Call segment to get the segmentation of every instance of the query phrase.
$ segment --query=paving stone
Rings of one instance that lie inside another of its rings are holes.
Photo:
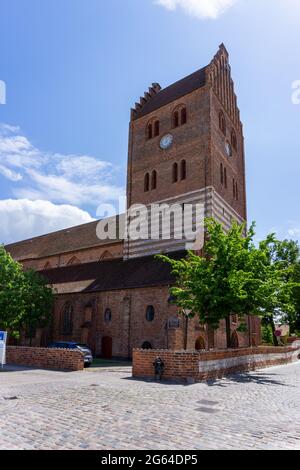
[[[191,449],[275,449],[300,450],[300,363],[230,377],[211,383],[194,384],[189,386],[130,380],[132,370],[124,369],[117,372],[103,369],[64,374],[60,372],[16,369],[10,372],[0,371],[0,449],[107,449],[156,449],[169,450]],[[18,396],[18,400],[6,400],[2,398]]]

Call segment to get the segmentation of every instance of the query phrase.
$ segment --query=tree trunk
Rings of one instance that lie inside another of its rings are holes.
[[[226,336],[227,344],[227,348],[231,348],[231,330],[230,319],[230,315],[228,315],[225,320],[226,322]]]
[[[278,340],[275,334],[276,329],[275,324],[273,317],[272,317],[271,321],[271,325],[273,336],[273,342],[276,347],[279,346]]]

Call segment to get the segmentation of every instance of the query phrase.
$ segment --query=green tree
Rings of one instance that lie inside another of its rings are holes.
[[[269,235],[266,240],[260,242],[260,249],[266,253],[268,266],[271,273],[277,273],[276,279],[280,282],[281,288],[274,292],[274,295],[266,299],[265,306],[263,313],[263,325],[271,327],[274,345],[278,346],[278,340],[275,333],[276,329],[275,322],[283,323],[285,322],[289,324],[292,330],[296,321],[297,303],[296,297],[299,293],[300,279],[297,275],[297,266],[299,266],[299,247],[297,242],[290,240],[279,241],[274,235]]]
[[[4,247],[0,246],[0,328],[3,330],[8,330],[11,334],[16,335],[18,332],[25,313],[25,304],[23,295],[24,279],[23,273],[20,265],[13,260],[9,254],[5,251]]]
[[[51,315],[53,303],[53,293],[51,288],[47,286],[46,281],[37,273],[33,271],[23,272],[21,265],[13,260],[11,256],[6,251],[3,246],[0,246],[0,329],[7,330],[11,336],[18,337],[21,330],[25,328],[29,331],[33,331],[36,327],[42,327],[49,323]]]
[[[206,238],[203,256],[198,256],[190,251],[185,259],[177,260],[172,259],[167,256],[160,255],[159,258],[169,263],[176,278],[176,285],[171,291],[176,300],[176,304],[185,312],[190,312],[189,317],[197,316],[202,324],[207,324],[217,329],[221,320],[226,320],[227,347],[231,347],[230,314],[237,314],[241,320],[248,314],[263,316],[268,312],[280,309],[287,311],[291,309],[291,283],[287,280],[285,267],[272,262],[270,249],[275,240],[275,235],[270,235],[266,242],[256,247],[254,241],[254,224],[247,231],[245,225],[240,225],[234,222],[228,233],[224,231],[222,226],[213,219],[206,219]]]
[[[25,281],[23,289],[23,294],[25,301],[25,312],[22,321],[22,325],[30,339],[30,346],[33,340],[37,328],[43,328],[49,325],[52,317],[53,297],[53,292],[51,288],[47,286],[46,280],[33,270],[24,272],[24,277]]]

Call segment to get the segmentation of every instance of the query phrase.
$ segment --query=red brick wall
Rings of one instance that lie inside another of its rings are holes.
[[[8,346],[6,353],[6,362],[11,365],[17,365],[37,367],[43,369],[66,370],[71,371],[84,370],[84,362],[82,352],[64,349],[32,348],[28,347]]]
[[[133,350],[133,376],[143,378],[149,377],[154,378],[154,370],[153,363],[156,357],[160,356],[165,364],[164,377],[167,380],[181,380],[192,379],[197,382],[198,381],[220,378],[232,373],[243,372],[271,366],[293,362],[299,359],[300,351],[300,343],[295,347],[286,347],[274,348],[270,347],[248,348],[233,350],[225,350],[205,352],[154,350]],[[235,365],[234,362],[241,362]]]

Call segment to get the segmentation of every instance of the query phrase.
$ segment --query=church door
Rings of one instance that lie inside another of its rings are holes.
[[[112,357],[112,338],[110,337],[103,337],[102,340],[102,357],[105,359],[111,359]]]

